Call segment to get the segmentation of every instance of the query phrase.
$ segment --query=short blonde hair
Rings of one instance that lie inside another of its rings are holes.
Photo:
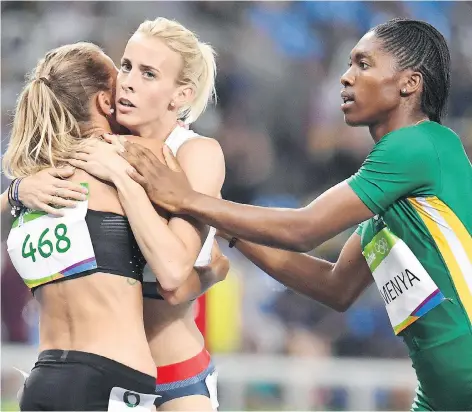
[[[6,176],[10,178],[27,176],[48,167],[55,167],[66,162],[71,153],[81,144],[83,127],[90,122],[90,102],[93,95],[102,90],[111,91],[112,85],[111,72],[104,59],[102,50],[93,43],[79,42],[54,49],[48,52],[28,77],[27,82],[18,99],[9,145],[3,159],[3,170]]]
[[[188,123],[196,121],[206,108],[208,103],[212,101],[216,102],[216,95],[215,82],[216,72],[215,51],[210,45],[199,41],[196,35],[178,22],[161,17],[152,21],[148,20],[140,25],[136,32],[155,37],[160,39],[172,50],[180,54],[183,61],[183,67],[178,79],[178,83],[183,85],[188,84],[192,85],[195,89],[196,93],[195,97],[189,105],[181,108],[179,112],[179,118]]]

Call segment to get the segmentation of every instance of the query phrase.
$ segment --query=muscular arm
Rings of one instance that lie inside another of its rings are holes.
[[[126,175],[119,173],[114,177],[113,182],[117,188],[122,205],[129,220],[138,243],[152,270],[155,274],[160,284],[165,291],[174,291],[182,285],[193,271],[193,267],[207,233],[205,225],[187,217],[180,216],[172,217],[168,224],[158,216],[142,187],[133,181]],[[209,139],[194,139],[183,146],[179,152],[179,158],[194,190],[215,196],[220,192],[224,177],[224,161],[221,149],[216,141]],[[199,282],[194,275],[194,281]]]
[[[235,203],[211,197],[192,190],[183,172],[178,168],[178,164],[172,157],[166,156],[166,160],[170,168],[163,166],[157,158],[144,148],[128,144],[124,156],[136,170],[129,170],[129,174],[145,188],[151,201],[168,210],[172,213],[189,215],[205,223],[232,235],[260,244],[302,252],[311,250],[325,241],[352,226],[370,218],[374,215],[346,182],[342,182],[324,193],[303,209],[284,209],[259,207]]]
[[[342,250],[338,260],[335,264],[321,259],[304,254],[266,247],[245,241],[237,241],[235,247],[256,265],[272,277],[295,291],[322,303],[338,311],[345,311],[373,281],[369,268],[361,252],[360,236],[354,233],[346,243]]]
[[[225,279],[230,267],[229,260],[220,252],[215,239],[212,254],[211,263],[205,266],[193,268],[192,272],[184,283],[174,291],[159,291],[163,298],[172,305],[175,305],[195,299],[206,292],[213,285]]]
[[[352,190],[347,183],[343,182],[328,190],[304,208],[294,209],[266,208],[240,204],[212,198],[193,192],[186,199],[182,206],[182,212],[195,217],[205,223],[238,237],[261,244],[302,252],[310,251],[324,242],[345,230],[373,216],[373,214]]]

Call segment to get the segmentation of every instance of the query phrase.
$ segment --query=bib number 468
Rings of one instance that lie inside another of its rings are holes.
[[[55,226],[54,233],[56,240],[55,245],[49,240],[45,239],[50,229],[46,228],[39,237],[37,244],[37,248],[33,247],[33,242],[28,242],[31,236],[28,233],[22,245],[22,257],[26,259],[31,257],[32,261],[36,262],[35,253],[39,252],[40,256],[44,258],[49,258],[55,250],[59,253],[65,253],[71,248],[71,242],[67,236],[67,226],[62,223]],[[28,246],[30,250],[26,250]]]

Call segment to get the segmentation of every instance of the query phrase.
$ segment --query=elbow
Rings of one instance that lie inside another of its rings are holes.
[[[293,243],[294,248],[293,248],[296,252],[301,253],[307,253],[313,250],[314,248],[312,245],[312,243],[307,241],[302,240],[298,239],[300,240],[295,240],[295,243]]]
[[[291,249],[299,253],[307,253],[313,250],[315,247],[313,240],[308,236],[300,231],[301,232],[295,232],[294,230],[293,236],[291,240],[291,245],[290,249]]]
[[[331,304],[332,309],[340,313],[343,313],[347,311],[352,305],[354,301],[355,300],[338,299],[332,306]]]
[[[290,248],[297,252],[302,253],[306,253],[311,251],[317,247],[320,243],[316,237],[316,231],[309,223],[308,225],[306,221],[304,224],[299,226],[293,227],[289,229],[289,237],[292,247]]]
[[[178,293],[178,290],[168,291],[162,290],[161,293],[162,296],[167,303],[172,306],[177,306],[185,302],[184,296],[180,293]]]
[[[161,267],[159,271],[154,271],[154,273],[160,273],[157,279],[163,291],[170,293],[175,292],[185,281],[188,277],[193,267],[192,264],[182,263],[170,263],[164,266],[166,267]]]

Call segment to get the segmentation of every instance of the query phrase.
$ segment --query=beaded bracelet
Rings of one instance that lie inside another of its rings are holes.
[[[231,237],[233,238],[230,241],[228,246],[230,247],[228,248],[233,248],[238,240],[239,239],[235,237]]]
[[[12,208],[11,213],[14,217],[18,216],[20,211],[25,207],[19,199],[19,186],[23,178],[15,178],[11,183],[8,190],[8,199],[9,203]]]

